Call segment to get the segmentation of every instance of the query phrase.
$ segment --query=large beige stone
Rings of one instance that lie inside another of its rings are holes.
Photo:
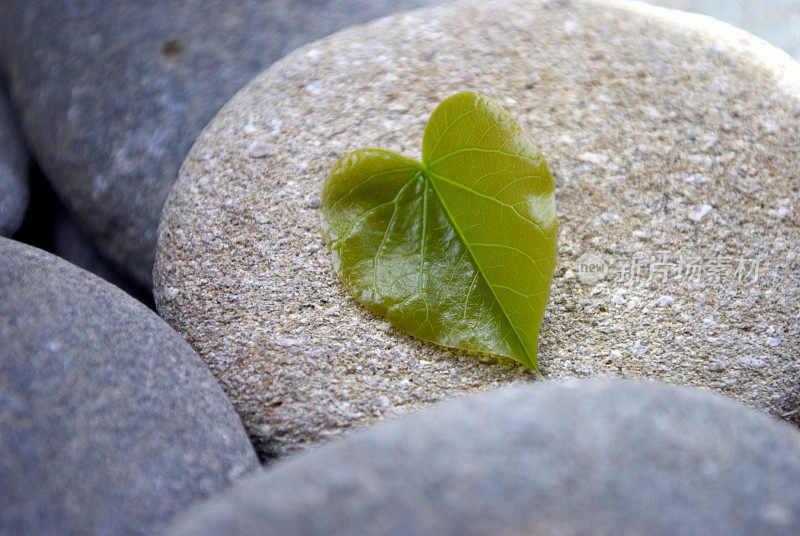
[[[277,455],[393,414],[409,411],[448,397],[510,383],[536,381],[536,377],[511,362],[444,349],[407,337],[357,305],[337,279],[320,234],[317,206],[322,181],[335,161],[348,151],[375,145],[418,158],[425,121],[438,102],[457,91],[476,90],[492,96],[518,120],[547,158],[555,177],[560,222],[559,263],[541,336],[539,360],[545,379],[592,375],[648,377],[714,389],[779,416],[800,419],[798,317],[800,232],[796,211],[800,196],[800,68],[784,53],[743,32],[708,18],[641,5],[615,2],[514,0],[457,4],[400,15],[350,29],[295,51],[258,77],[227,104],[199,138],[184,165],[161,220],[155,287],[159,312],[192,343],[228,391],[263,456]],[[591,253],[610,270],[603,280],[592,282],[579,261]],[[673,264],[684,269],[665,280],[660,275]]]

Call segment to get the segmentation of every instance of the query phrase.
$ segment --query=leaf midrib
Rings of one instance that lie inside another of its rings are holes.
[[[515,213],[522,220],[534,226],[544,235],[546,235],[545,231],[539,223],[523,215],[519,211],[514,205],[501,201],[497,198],[490,195],[479,192],[447,177],[426,169],[427,172],[452,185],[480,198],[485,199],[507,208]]]
[[[531,358],[530,352],[519,333],[517,326],[512,322],[502,303],[488,279],[483,268],[476,257],[458,224],[456,222],[443,196],[437,187],[433,178],[435,176],[445,179],[449,182],[456,183],[429,170],[428,166],[424,162],[420,164],[424,181],[433,190],[447,217],[467,251],[477,271],[487,286],[505,319],[511,327],[521,347],[525,353],[526,365],[538,372],[538,361],[535,357]],[[474,190],[466,189],[470,192],[474,194]]]

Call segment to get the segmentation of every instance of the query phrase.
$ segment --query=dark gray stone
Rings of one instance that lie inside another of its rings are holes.
[[[125,274],[121,272],[101,255],[97,248],[77,225],[61,204],[55,207],[51,229],[51,252],[77,266],[98,276],[123,290],[152,309],[154,309],[154,301],[149,288],[141,285]]]
[[[28,158],[3,88],[0,86],[0,236],[12,236],[19,228],[22,223],[29,200],[28,173]]]
[[[132,535],[156,533],[174,515],[192,502],[215,492],[258,464],[239,420],[216,382],[190,347],[151,311],[111,285],[47,253],[7,239],[0,239],[0,432],[0,532],[7,534],[68,535]]]
[[[201,129],[236,90],[286,52],[340,28],[390,13],[432,3],[428,0],[309,0],[297,1],[275,0],[127,0],[121,1],[15,0],[4,2],[0,25],[0,57],[33,151],[58,194],[105,255],[146,285],[150,283],[160,211],[183,159]]]
[[[380,424],[371,430],[283,462],[238,484],[229,492],[182,515],[167,533],[171,536],[346,535],[549,535],[773,535],[796,534],[800,523],[800,435],[795,428],[716,394],[672,385],[625,380],[597,379],[563,381],[491,392],[450,402],[403,420]]]

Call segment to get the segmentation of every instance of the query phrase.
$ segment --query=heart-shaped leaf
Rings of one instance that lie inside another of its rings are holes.
[[[444,100],[433,113],[424,132],[422,163],[379,149],[363,149],[346,155],[334,166],[325,183],[321,199],[322,229],[331,250],[334,268],[358,301],[405,332],[440,345],[506,356],[537,370],[537,340],[555,266],[557,229],[553,181],[544,160],[516,122],[490,98],[473,93],[461,93]]]

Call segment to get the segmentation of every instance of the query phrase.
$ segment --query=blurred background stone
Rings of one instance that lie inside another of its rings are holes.
[[[120,288],[152,309],[154,305],[152,294],[149,288],[140,284],[118,269],[102,256],[92,241],[81,231],[64,206],[58,199],[39,168],[35,164],[30,166],[29,180],[30,200],[22,225],[12,237],[16,240],[54,254],[98,276]]]
[[[746,30],[762,38],[787,52],[800,61],[800,0],[642,0],[648,3],[665,7],[704,14]]]
[[[29,198],[28,176],[29,170],[29,160],[25,149],[14,117],[6,96],[4,88],[0,84],[0,236],[12,236],[22,224],[28,204]]]
[[[73,220],[64,206],[59,203],[56,209],[50,229],[51,233],[52,253],[68,261],[73,264],[98,276],[123,290],[152,309],[154,305],[152,294],[149,289],[121,272],[101,255],[97,247],[85,233],[79,229],[77,223]]]
[[[431,3],[425,0],[309,0],[297,1],[275,0],[155,0],[110,2],[97,0],[76,3],[68,0],[11,0],[4,3],[0,23],[0,60],[31,149],[62,202],[105,257],[146,287],[150,284],[158,221],[163,204],[183,158],[199,132],[235,91],[274,61],[301,44],[345,27],[393,12]]]

